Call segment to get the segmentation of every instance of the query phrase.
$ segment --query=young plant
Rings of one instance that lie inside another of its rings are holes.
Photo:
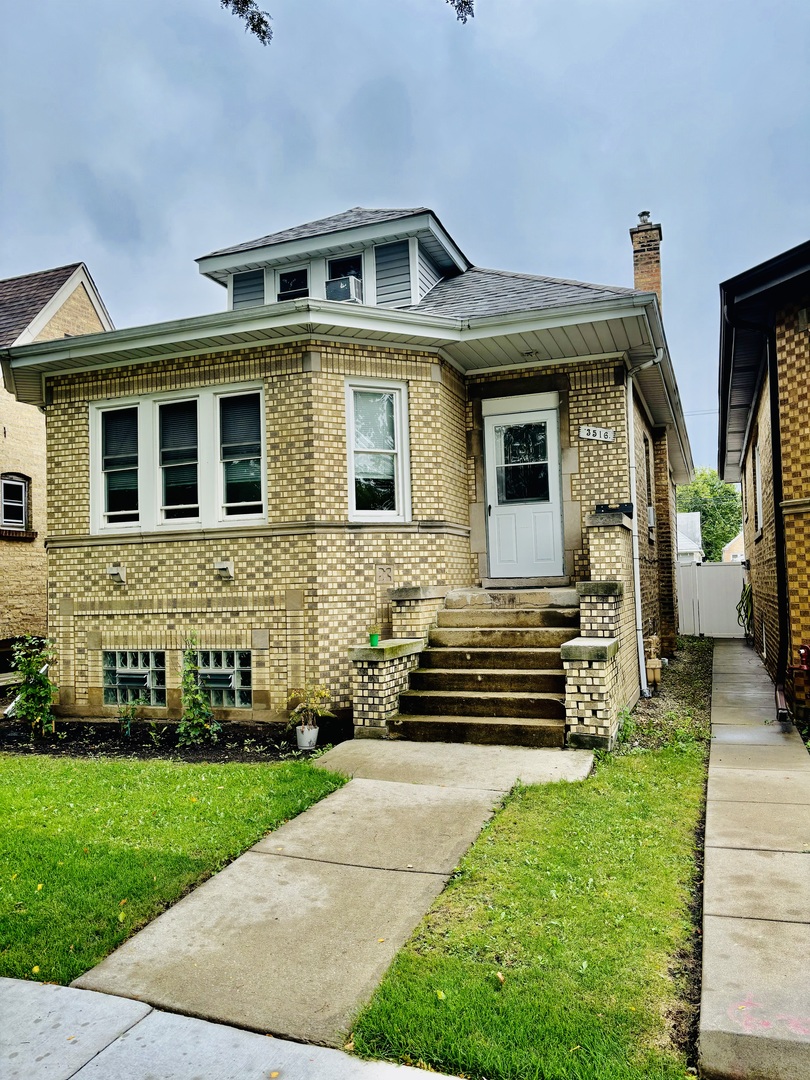
[[[196,635],[190,634],[186,640],[183,656],[183,662],[181,682],[181,697],[183,714],[177,728],[178,738],[178,745],[200,745],[206,741],[217,742],[221,726],[214,718],[209,698],[200,681]]]
[[[149,703],[144,696],[140,695],[132,701],[120,703],[117,717],[120,737],[129,739],[131,736],[131,729],[133,721],[137,719],[138,711],[140,707]]]
[[[308,684],[299,688],[293,688],[290,692],[288,698],[288,705],[297,702],[290,712],[288,726],[293,727],[309,728],[318,727],[318,720],[324,717],[331,717],[335,715],[328,707],[330,696],[327,688],[319,684]]]
[[[17,716],[30,725],[32,735],[42,737],[47,726],[55,733],[55,720],[51,708],[55,686],[49,678],[48,671],[55,658],[50,641],[31,636],[25,636],[12,644],[13,661],[12,668],[20,677],[20,688],[16,699],[15,710]]]

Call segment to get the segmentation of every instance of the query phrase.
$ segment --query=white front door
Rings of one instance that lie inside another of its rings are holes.
[[[489,566],[491,578],[553,577],[563,575],[559,451],[558,414],[556,409],[518,412],[519,399],[514,399],[511,412],[484,416]]]

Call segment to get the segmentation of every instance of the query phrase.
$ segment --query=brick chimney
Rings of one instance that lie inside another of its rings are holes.
[[[642,211],[639,215],[639,224],[629,230],[633,248],[634,278],[634,286],[636,290],[655,292],[662,306],[660,249],[662,230],[660,224],[651,224],[649,211]]]

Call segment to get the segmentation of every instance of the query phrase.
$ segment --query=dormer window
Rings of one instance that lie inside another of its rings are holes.
[[[362,302],[363,298],[362,282],[363,272],[363,254],[349,256],[328,260],[328,279],[326,285],[326,298],[330,300]]]
[[[232,305],[233,309],[245,307],[260,306],[265,303],[264,286],[264,270],[256,270],[234,274],[232,282]]]
[[[278,286],[277,299],[280,302],[309,296],[308,277],[308,269],[305,267],[292,270],[278,271]]]

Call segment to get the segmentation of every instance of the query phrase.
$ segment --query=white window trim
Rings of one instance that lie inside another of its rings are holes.
[[[260,383],[221,385],[95,402],[90,403],[91,501],[91,535],[103,535],[180,531],[265,524],[267,520],[266,426],[263,388]],[[220,459],[220,398],[258,392],[260,399],[261,471],[263,512],[259,514],[225,515],[223,471]],[[197,517],[162,519],[162,474],[159,451],[159,406],[170,401],[198,401],[198,493],[200,513]],[[137,522],[107,522],[104,515],[105,490],[101,456],[102,440],[102,417],[103,413],[138,406],[138,474],[139,518]]]
[[[29,509],[30,479],[21,474],[7,473],[0,477],[0,528],[21,532],[29,531]],[[22,501],[23,519],[22,523],[14,521],[6,521],[5,513],[6,503],[5,487],[6,483],[21,486],[23,490]]]
[[[411,501],[408,402],[407,383],[350,378],[346,380],[346,420],[349,520],[357,522],[407,522],[411,520]],[[356,509],[355,498],[354,454],[355,450],[353,439],[354,427],[354,390],[369,390],[394,393],[395,471],[395,484],[397,507],[395,511],[360,511]]]
[[[757,441],[754,448],[754,490],[755,500],[755,530],[757,533],[761,532],[763,525],[763,498],[762,493],[761,460],[759,442]]]

